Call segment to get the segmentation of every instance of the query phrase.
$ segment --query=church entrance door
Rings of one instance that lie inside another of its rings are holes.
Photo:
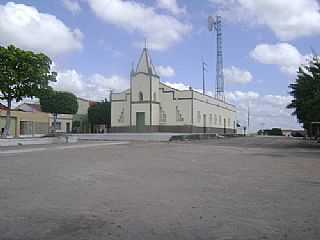
[[[136,115],[136,124],[137,132],[143,132],[145,129],[145,113],[143,112],[137,112]]]

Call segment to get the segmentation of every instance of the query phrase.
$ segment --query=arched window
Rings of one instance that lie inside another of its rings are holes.
[[[139,100],[140,102],[143,101],[143,93],[141,92],[139,92]]]

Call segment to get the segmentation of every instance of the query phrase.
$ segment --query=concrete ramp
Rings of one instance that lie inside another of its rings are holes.
[[[169,141],[174,134],[172,133],[111,133],[109,134],[78,134],[74,135],[77,136],[79,140],[96,141],[151,141],[162,142]]]
[[[210,139],[219,138],[219,135],[215,134],[208,134],[176,133],[112,133],[108,134],[78,134],[74,135],[80,140],[93,141],[148,141],[161,142],[178,141],[201,140],[206,139]]]

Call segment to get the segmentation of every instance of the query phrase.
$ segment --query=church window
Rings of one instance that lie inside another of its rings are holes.
[[[178,107],[177,105],[176,108],[176,121],[179,122],[183,122],[184,120],[184,119],[181,112]]]
[[[160,105],[160,122],[162,123],[166,123],[167,121],[167,117],[166,113]]]
[[[139,92],[139,101],[142,102],[143,100],[143,93],[141,92]]]

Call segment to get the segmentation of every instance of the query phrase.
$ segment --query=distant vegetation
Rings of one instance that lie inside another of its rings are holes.
[[[258,131],[258,135],[274,136],[283,136],[283,133],[281,129],[279,128],[274,128],[270,130],[260,130]]]
[[[88,113],[88,118],[90,125],[91,123],[92,128],[97,125],[105,125],[105,126],[108,130],[111,126],[111,103],[106,101],[104,102],[99,102],[89,108]]]
[[[78,110],[78,105],[77,98],[74,94],[67,92],[62,92],[50,90],[43,92],[40,97],[40,101],[41,109],[43,112],[52,113],[54,116],[53,130],[56,131],[56,123],[58,115],[59,114],[76,114]]]

